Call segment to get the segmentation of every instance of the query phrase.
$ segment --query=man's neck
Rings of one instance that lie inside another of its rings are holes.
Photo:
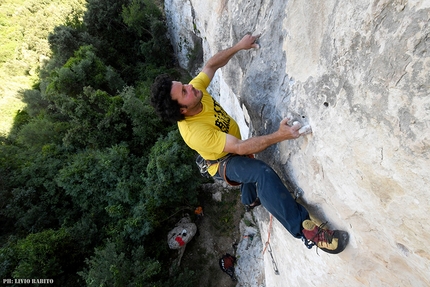
[[[199,114],[203,109],[203,105],[200,101],[199,105],[198,105],[194,108],[191,110],[189,110],[183,115],[188,116],[193,116]]]

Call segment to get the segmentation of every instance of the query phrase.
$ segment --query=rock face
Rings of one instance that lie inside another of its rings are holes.
[[[243,0],[232,1],[166,0],[165,7],[171,35],[181,65],[195,74],[203,62],[218,51],[234,44],[247,32],[262,33],[259,50],[240,51],[225,67],[218,71],[211,85],[211,93],[240,124],[243,137],[269,133],[276,130],[281,119],[289,113],[295,113],[312,126],[313,133],[292,141],[283,142],[257,155],[275,168],[290,188],[300,187],[304,192],[302,199],[305,205],[320,218],[328,221],[331,227],[348,231],[350,235],[350,244],[341,255],[330,255],[321,251],[309,250],[298,240],[292,238],[277,221],[273,221],[269,239],[280,275],[273,273],[272,258],[265,252],[265,286],[430,286],[430,225],[427,220],[430,207],[430,33],[430,0],[319,1]],[[269,217],[263,207],[257,211],[262,241],[267,239]]]

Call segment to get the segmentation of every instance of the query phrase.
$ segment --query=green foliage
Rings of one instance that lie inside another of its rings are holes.
[[[14,231],[20,233],[41,231],[44,228],[58,226],[59,221],[71,216],[75,211],[68,209],[67,206],[70,201],[61,189],[60,190],[54,180],[57,175],[58,171],[64,163],[64,154],[62,154],[62,150],[54,145],[45,145],[41,152],[36,152],[22,148],[14,147],[16,148],[3,149],[6,153],[1,155],[2,161],[2,168],[7,171],[8,179],[5,189],[0,190],[3,198],[7,199],[7,204],[0,210],[0,214],[14,223]],[[16,152],[16,154],[10,154],[10,152]]]
[[[16,47],[18,46],[18,43],[14,41],[10,41],[6,43],[5,43],[0,46],[0,64],[4,64],[5,63],[11,58],[12,58],[15,52]],[[11,34],[13,34],[15,32],[13,31],[7,31]]]
[[[19,45],[23,38],[22,32],[21,34],[19,25],[15,24],[10,16],[14,11],[16,6],[12,3],[3,3],[3,0],[0,4],[1,11],[0,16],[0,25],[2,28],[0,34],[0,66],[1,66],[15,56],[15,50]]]
[[[55,27],[53,31],[49,35],[48,40],[52,51],[55,57],[51,61],[51,67],[60,67],[65,64],[68,59],[74,55],[75,51],[79,50],[81,46],[93,45],[97,45],[97,39],[93,37],[84,30],[82,26],[83,25],[75,24],[73,26],[69,26],[63,25]]]
[[[84,24],[88,33],[99,39],[95,46],[99,53],[98,55],[105,61],[106,65],[112,66],[117,70],[132,77],[132,82],[137,79],[134,74],[134,65],[142,59],[137,50],[138,43],[142,41],[136,33],[125,25],[121,17],[122,7],[129,4],[129,0],[89,0],[87,6],[87,12],[84,16]]]
[[[141,37],[146,34],[146,38],[152,38],[151,31],[147,30],[148,24],[155,19],[160,19],[162,16],[161,12],[156,5],[152,2],[148,0],[133,0],[129,6],[123,6],[122,16],[125,24],[126,24],[137,33],[138,36]]]
[[[43,114],[45,110],[47,110],[49,106],[49,101],[43,99],[41,93],[39,89],[34,89],[32,90],[27,90],[23,92],[23,97],[25,102],[27,103],[26,110],[29,116],[34,117],[38,116],[39,114]]]
[[[150,83],[145,83],[145,85],[140,84],[137,88],[129,87],[125,88],[120,95],[123,100],[123,111],[130,117],[133,136],[132,136],[130,145],[134,153],[140,155],[146,155],[149,151],[148,147],[153,146],[157,139],[157,135],[162,135],[167,133],[172,128],[164,124],[158,117],[154,116],[154,110],[148,103]]]
[[[143,167],[145,160],[137,159],[131,154],[126,146],[114,146],[105,150],[93,150],[89,149],[72,156],[68,164],[58,171],[58,176],[56,180],[59,186],[63,188],[66,194],[70,195],[82,212],[88,212],[94,215],[104,211],[106,206],[117,206],[120,204],[131,204],[138,199],[138,194],[143,183],[139,176],[139,172]]]
[[[18,110],[14,119],[14,125],[16,129],[19,129],[26,124],[30,122],[30,118],[28,112],[24,110]]]
[[[122,30],[123,22],[119,16],[122,10],[122,7],[129,4],[129,0],[88,0],[87,3],[87,12],[84,16],[84,23],[89,33],[99,38],[104,39],[111,39],[115,37],[118,31]],[[117,41],[119,39],[114,39]]]
[[[140,48],[140,53],[144,56],[147,61],[158,65],[167,66],[171,65],[171,58],[169,52],[171,53],[171,48],[168,40],[166,36],[167,30],[164,22],[160,20],[156,19],[151,21],[149,28],[153,36],[148,42],[141,43]]]
[[[51,278],[58,286],[77,286],[71,283],[65,278],[72,279],[77,283],[80,279],[72,273],[76,273],[76,265],[82,259],[80,250],[76,246],[76,242],[73,241],[72,235],[63,228],[56,230],[48,229],[38,233],[29,234],[27,237],[15,241],[11,241],[0,249],[0,257],[2,260],[0,267],[0,275],[4,278]],[[57,254],[62,254],[61,258]]]
[[[159,70],[172,65],[173,54],[171,45],[167,37],[167,28],[161,12],[153,2],[149,0],[134,0],[127,6],[123,6],[122,14],[121,14],[125,24],[127,24],[131,31],[137,34],[143,41],[136,42],[135,48],[137,54],[143,58],[144,62],[143,66],[138,66],[137,72],[139,73],[141,79],[153,79],[157,75],[166,71]],[[157,74],[149,74],[152,70]]]
[[[65,145],[77,148],[82,148],[86,147],[99,148],[108,147],[115,144],[130,140],[131,135],[130,126],[130,122],[123,108],[123,99],[119,96],[112,96],[107,92],[100,89],[96,90],[89,86],[82,87],[82,92],[74,97],[69,96],[61,93],[57,94],[50,90],[50,97],[54,102],[56,107],[56,111],[62,115],[70,126],[66,133],[63,140]]]
[[[105,65],[101,59],[97,57],[93,46],[82,46],[75,53],[74,57],[72,57],[66,62],[62,68],[52,74],[51,81],[52,81],[48,89],[48,99],[59,93],[65,94],[69,96],[74,97],[81,93],[84,87],[90,86],[96,89],[100,89],[106,91],[111,94],[113,94],[124,86],[124,82],[116,72],[111,68]]]
[[[63,109],[63,113],[67,113],[70,118],[72,125],[64,139],[64,144],[80,148],[86,147],[99,148],[108,147],[112,145],[129,139],[127,118],[122,110],[123,101],[120,96],[112,97],[102,90],[94,90],[89,87],[85,87],[83,94],[74,99],[68,98],[69,102],[64,103]]]
[[[119,251],[114,243],[108,241],[105,247],[97,249],[94,256],[86,262],[90,268],[78,274],[83,277],[88,287],[89,286],[157,286],[156,282],[154,278],[161,270],[161,264],[156,260],[146,257],[143,247],[139,246],[136,250],[132,252],[131,256],[127,256],[124,252]]]
[[[51,30],[67,18],[67,16],[74,12],[81,14],[84,7],[85,0],[48,0],[44,1],[32,0],[2,0],[0,5],[0,98],[7,98],[7,101],[3,102],[0,111],[0,133],[8,133],[13,123],[12,118],[17,110],[22,109],[22,104],[20,98],[20,91],[31,87],[32,82],[36,80],[39,68],[51,54],[48,43],[47,37]]]
[[[175,270],[175,276],[170,277],[166,282],[164,282],[162,286],[165,287],[175,286],[176,287],[191,287],[198,286],[198,282],[199,282],[197,274],[193,271],[186,268],[185,269],[181,271],[179,270]]]
[[[54,278],[48,276],[57,276],[64,272],[62,269],[62,265],[57,256],[54,256],[59,252],[66,253],[70,252],[71,238],[69,234],[63,229],[56,231],[48,229],[36,234],[30,234],[24,239],[19,240],[16,246],[16,255],[19,263],[12,274],[13,278]]]
[[[0,236],[0,278],[53,278],[60,286],[81,286],[83,280],[90,286],[191,286],[195,280],[193,271],[178,271],[173,278],[168,276],[169,262],[167,246],[163,243],[168,226],[164,223],[185,206],[189,208],[196,204],[197,188],[202,179],[194,163],[194,153],[183,142],[175,126],[168,126],[157,118],[148,100],[151,82],[160,72],[174,72],[172,50],[166,35],[165,21],[161,12],[151,0],[89,0],[84,15],[81,0],[70,6],[75,14],[59,12],[62,20],[55,29],[49,28],[54,20],[39,18],[48,6],[54,11],[68,0],[22,0],[19,14],[23,17],[30,15],[37,16],[24,25],[25,18],[16,19],[17,25],[0,15],[0,25],[6,24],[8,41],[4,41],[4,66],[13,67],[15,75],[21,75],[23,70],[35,77],[33,89],[22,92],[27,107],[16,114],[13,129],[8,137],[0,137],[0,222],[2,229]],[[24,53],[12,60],[8,58],[12,48],[29,51],[31,57],[38,55],[53,56],[41,67],[38,80],[36,69],[25,61]],[[16,12],[17,6],[9,6],[8,15]],[[31,32],[31,24],[41,30]],[[4,0],[2,4],[12,5],[12,1]],[[29,42],[21,47],[22,39]]]
[[[17,136],[17,143],[25,146],[30,150],[41,150],[43,146],[51,144],[61,144],[62,137],[64,134],[64,132],[68,126],[66,123],[58,122],[53,122],[45,117],[41,117],[39,118],[35,118],[30,121],[25,125],[20,130]]]
[[[152,196],[157,206],[164,204],[176,204],[182,202],[189,202],[193,204],[197,194],[196,189],[201,182],[195,178],[201,178],[194,164],[195,153],[183,144],[180,134],[177,130],[173,130],[166,136],[158,140],[151,150],[149,161],[146,171],[148,176],[145,180],[147,188],[144,192]]]

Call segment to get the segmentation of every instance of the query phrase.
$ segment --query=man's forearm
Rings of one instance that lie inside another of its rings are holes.
[[[298,131],[301,125],[287,126],[288,118],[284,118],[280,123],[279,129],[275,132],[270,134],[250,138],[246,140],[240,140],[233,136],[228,134],[227,135],[226,143],[224,147],[224,152],[239,154],[241,155],[252,154],[260,152],[272,145],[280,142],[286,140],[294,139],[299,137],[300,135]]]
[[[271,134],[254,137],[244,140],[240,140],[230,135],[227,135],[227,142],[224,149],[225,152],[233,153],[242,155],[259,153],[270,146],[279,142],[286,140],[285,136],[278,132],[276,132]]]
[[[235,54],[241,50],[239,45],[237,44],[227,49],[223,50],[219,52],[209,59],[206,65],[210,68],[216,70],[226,65]]]
[[[284,140],[277,132],[271,134],[255,137],[250,138],[246,140],[241,141],[238,145],[238,154],[244,155],[251,154],[255,154],[260,152],[264,150],[270,146]]]
[[[255,43],[259,36],[254,36],[247,34],[237,43],[233,46],[227,49],[220,51],[210,58],[203,69],[203,72],[207,74],[210,79],[212,79],[216,71],[220,68],[226,65],[229,61],[235,54],[241,50],[246,50],[258,47]]]

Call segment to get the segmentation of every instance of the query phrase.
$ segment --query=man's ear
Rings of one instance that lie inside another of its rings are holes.
[[[182,107],[180,109],[180,113],[183,114],[185,114],[187,111],[187,109]]]

